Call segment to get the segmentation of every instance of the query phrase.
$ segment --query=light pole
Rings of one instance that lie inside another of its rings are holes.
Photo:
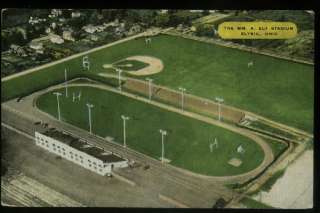
[[[92,130],[91,115],[91,108],[95,107],[93,106],[95,105],[91,104],[88,103],[86,104],[88,108],[89,122],[90,134],[92,134]]]
[[[67,80],[67,69],[65,69],[65,85],[66,93],[66,97],[68,97],[68,93]]]
[[[116,69],[116,70],[118,73],[118,77],[119,87],[120,92],[121,90],[121,76],[122,70],[120,69]]]
[[[152,85],[153,79],[149,78],[146,78],[147,82],[148,80],[149,86],[149,99],[151,102],[152,90]]]
[[[82,59],[83,67],[85,69],[90,70],[90,62],[88,56],[84,56]]]
[[[219,121],[221,121],[221,103],[225,102],[224,101],[224,99],[219,97],[216,97],[215,99],[218,103],[218,107],[219,119],[218,117]]]
[[[61,121],[60,110],[59,100],[59,96],[62,95],[62,94],[58,92],[55,92],[52,94],[56,95],[57,99],[57,103],[58,113],[58,120]]]
[[[123,145],[126,149],[126,120],[129,120],[130,118],[130,117],[123,115],[121,115],[121,117],[123,120],[123,143],[124,143]]]
[[[161,162],[164,163],[164,153],[165,155],[164,150],[164,136],[168,135],[167,134],[167,131],[161,129],[158,131],[160,131],[162,138],[162,153]]]
[[[186,90],[185,88],[179,87],[179,89],[181,92],[181,106],[183,112],[184,110],[184,94]]]

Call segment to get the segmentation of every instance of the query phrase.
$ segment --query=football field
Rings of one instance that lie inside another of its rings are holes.
[[[170,160],[170,164],[201,174],[213,176],[226,176],[242,174],[251,171],[261,164],[265,155],[260,145],[251,139],[226,129],[213,125],[160,108],[120,94],[86,86],[79,87],[70,87],[68,98],[64,95],[60,96],[61,120],[89,131],[89,121],[87,103],[93,104],[94,106],[91,111],[92,119],[92,132],[104,138],[111,137],[118,143],[123,144],[123,122],[121,115],[129,116],[131,118],[126,121],[126,142],[128,147],[158,160],[161,156],[161,135],[158,129],[162,129],[167,131],[164,142],[165,158]],[[53,90],[37,98],[36,104],[39,109],[48,113],[58,119],[57,108],[57,100]],[[72,93],[78,94],[81,90],[81,99],[73,101]],[[244,149],[243,153],[237,150],[240,145]],[[216,138],[218,143],[210,148],[210,144],[214,144]],[[58,91],[64,94],[65,89],[59,89]],[[232,165],[235,162],[241,165]]]

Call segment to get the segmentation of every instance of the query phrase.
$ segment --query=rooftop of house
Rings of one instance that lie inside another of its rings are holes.
[[[87,154],[101,160],[105,163],[112,163],[116,162],[125,161],[126,160],[110,152],[104,150],[100,148],[94,146],[84,141],[65,133],[55,130],[47,130],[47,131],[40,133],[42,134],[54,139],[55,139],[71,147]]]

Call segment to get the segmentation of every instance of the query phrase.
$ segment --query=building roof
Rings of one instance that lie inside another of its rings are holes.
[[[105,163],[110,163],[124,161],[126,160],[110,152],[104,150],[100,148],[94,146],[88,143],[70,135],[65,133],[60,132],[56,130],[48,130],[42,133],[43,134],[57,140],[71,147],[87,154],[91,156],[101,160]]]
[[[30,42],[29,44],[30,48],[38,50],[43,49],[43,43],[39,42]]]

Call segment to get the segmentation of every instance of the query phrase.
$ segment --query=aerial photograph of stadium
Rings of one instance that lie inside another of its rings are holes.
[[[1,205],[7,207],[105,207],[255,209],[313,209],[314,114],[314,10],[226,10],[116,9],[1,9]],[[230,39],[223,36],[239,36]]]

